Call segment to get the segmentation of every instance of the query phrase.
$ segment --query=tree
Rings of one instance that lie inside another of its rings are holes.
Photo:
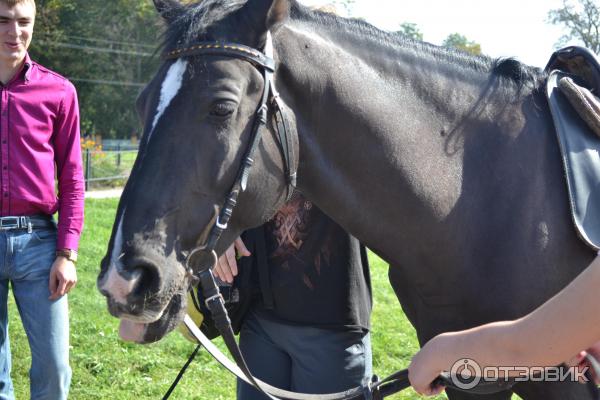
[[[35,60],[69,78],[76,86],[80,102],[82,133],[87,134],[100,134],[105,138],[129,138],[134,132],[139,135],[140,125],[134,109],[135,100],[140,90],[150,79],[158,65],[158,57],[154,57],[157,39],[157,23],[159,19],[151,2],[135,0],[87,0],[83,3],[78,0],[36,0],[38,11],[34,36],[30,52]]]
[[[422,41],[423,39],[423,35],[419,28],[418,28],[417,24],[408,22],[405,22],[400,25],[400,30],[396,32],[403,35],[415,40]]]
[[[596,0],[563,0],[563,7],[549,11],[548,16],[548,21],[552,24],[562,26],[569,32],[562,36],[557,44],[557,47],[562,47],[570,40],[580,41],[585,46],[595,53],[600,55],[600,6]]]
[[[481,54],[481,45],[473,41],[468,40],[465,36],[458,33],[452,33],[443,41],[442,45],[446,47],[450,47],[458,49],[472,54],[477,55]]]
[[[346,15],[350,16],[352,15],[352,11],[355,4],[355,0],[333,0],[332,5],[333,5],[337,8],[339,6],[340,6],[346,11]]]

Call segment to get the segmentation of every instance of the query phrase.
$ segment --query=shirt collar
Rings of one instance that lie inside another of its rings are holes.
[[[33,62],[30,57],[28,53],[26,53],[23,63],[17,72],[9,82],[5,84],[0,84],[0,86],[5,87],[9,86],[22,79],[25,84],[28,84],[30,79]]]
[[[26,83],[30,80],[32,61],[30,57],[28,51],[25,56],[23,68],[23,76]]]

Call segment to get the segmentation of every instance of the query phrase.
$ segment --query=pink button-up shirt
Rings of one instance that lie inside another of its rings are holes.
[[[0,87],[0,216],[18,216],[40,214],[51,215],[59,211],[57,249],[77,249],[83,223],[84,197],[84,182],[81,158],[78,102],[75,88],[68,80],[32,61],[27,54],[23,68],[8,84]],[[58,198],[55,192],[55,176],[58,180]]]

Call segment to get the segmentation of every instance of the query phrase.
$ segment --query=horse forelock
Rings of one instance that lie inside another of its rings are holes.
[[[246,4],[248,0],[203,0],[196,3],[186,5],[178,17],[169,23],[164,33],[162,47],[165,49],[171,49],[184,46],[188,46],[199,40],[207,31],[212,26],[238,10]]]

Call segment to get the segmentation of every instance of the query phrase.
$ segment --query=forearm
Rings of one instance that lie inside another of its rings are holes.
[[[58,247],[76,250],[83,225],[84,209],[84,190],[85,190],[80,143],[79,116],[75,90],[72,85],[68,85],[56,128],[57,133],[54,141],[55,159],[57,170],[59,197]]]
[[[496,322],[476,327],[468,330],[441,334],[431,340],[414,356],[409,369],[409,377],[412,385],[419,393],[432,394],[439,389],[432,389],[430,383],[443,371],[449,371],[457,361],[467,358],[474,360],[481,368],[496,366],[500,367],[555,366],[570,359],[580,351],[588,348],[600,339],[600,319],[596,310],[600,302],[600,257],[597,257],[585,271],[554,297],[529,314],[517,320]]]
[[[597,258],[572,282],[555,296],[530,314],[515,322],[515,338],[521,338],[520,352],[525,354],[530,362],[536,365],[555,365],[565,361],[574,356],[577,352],[585,349],[597,342],[600,338],[600,320],[597,309],[600,304],[600,257]]]
[[[439,335],[426,344],[427,352],[434,355],[440,371],[449,371],[456,362],[462,359],[472,359],[483,368],[487,366],[502,366],[515,365],[519,356],[520,346],[516,344],[517,321],[500,321],[457,332],[450,332]]]
[[[596,258],[588,268],[570,284],[550,300],[529,314],[517,320],[496,322],[459,332],[454,332],[441,335],[432,341],[432,351],[436,351],[436,342],[448,341],[440,350],[444,358],[441,362],[445,369],[450,367],[456,361],[463,358],[472,358],[482,367],[489,366],[550,366],[557,365],[569,359],[579,351],[592,345],[600,339],[600,320],[597,316],[597,307],[600,303],[600,258]]]
[[[59,207],[58,230],[58,236],[57,249],[65,248],[77,250],[80,237],[83,225],[84,213],[84,189],[83,178],[79,180],[67,183],[59,184]]]

